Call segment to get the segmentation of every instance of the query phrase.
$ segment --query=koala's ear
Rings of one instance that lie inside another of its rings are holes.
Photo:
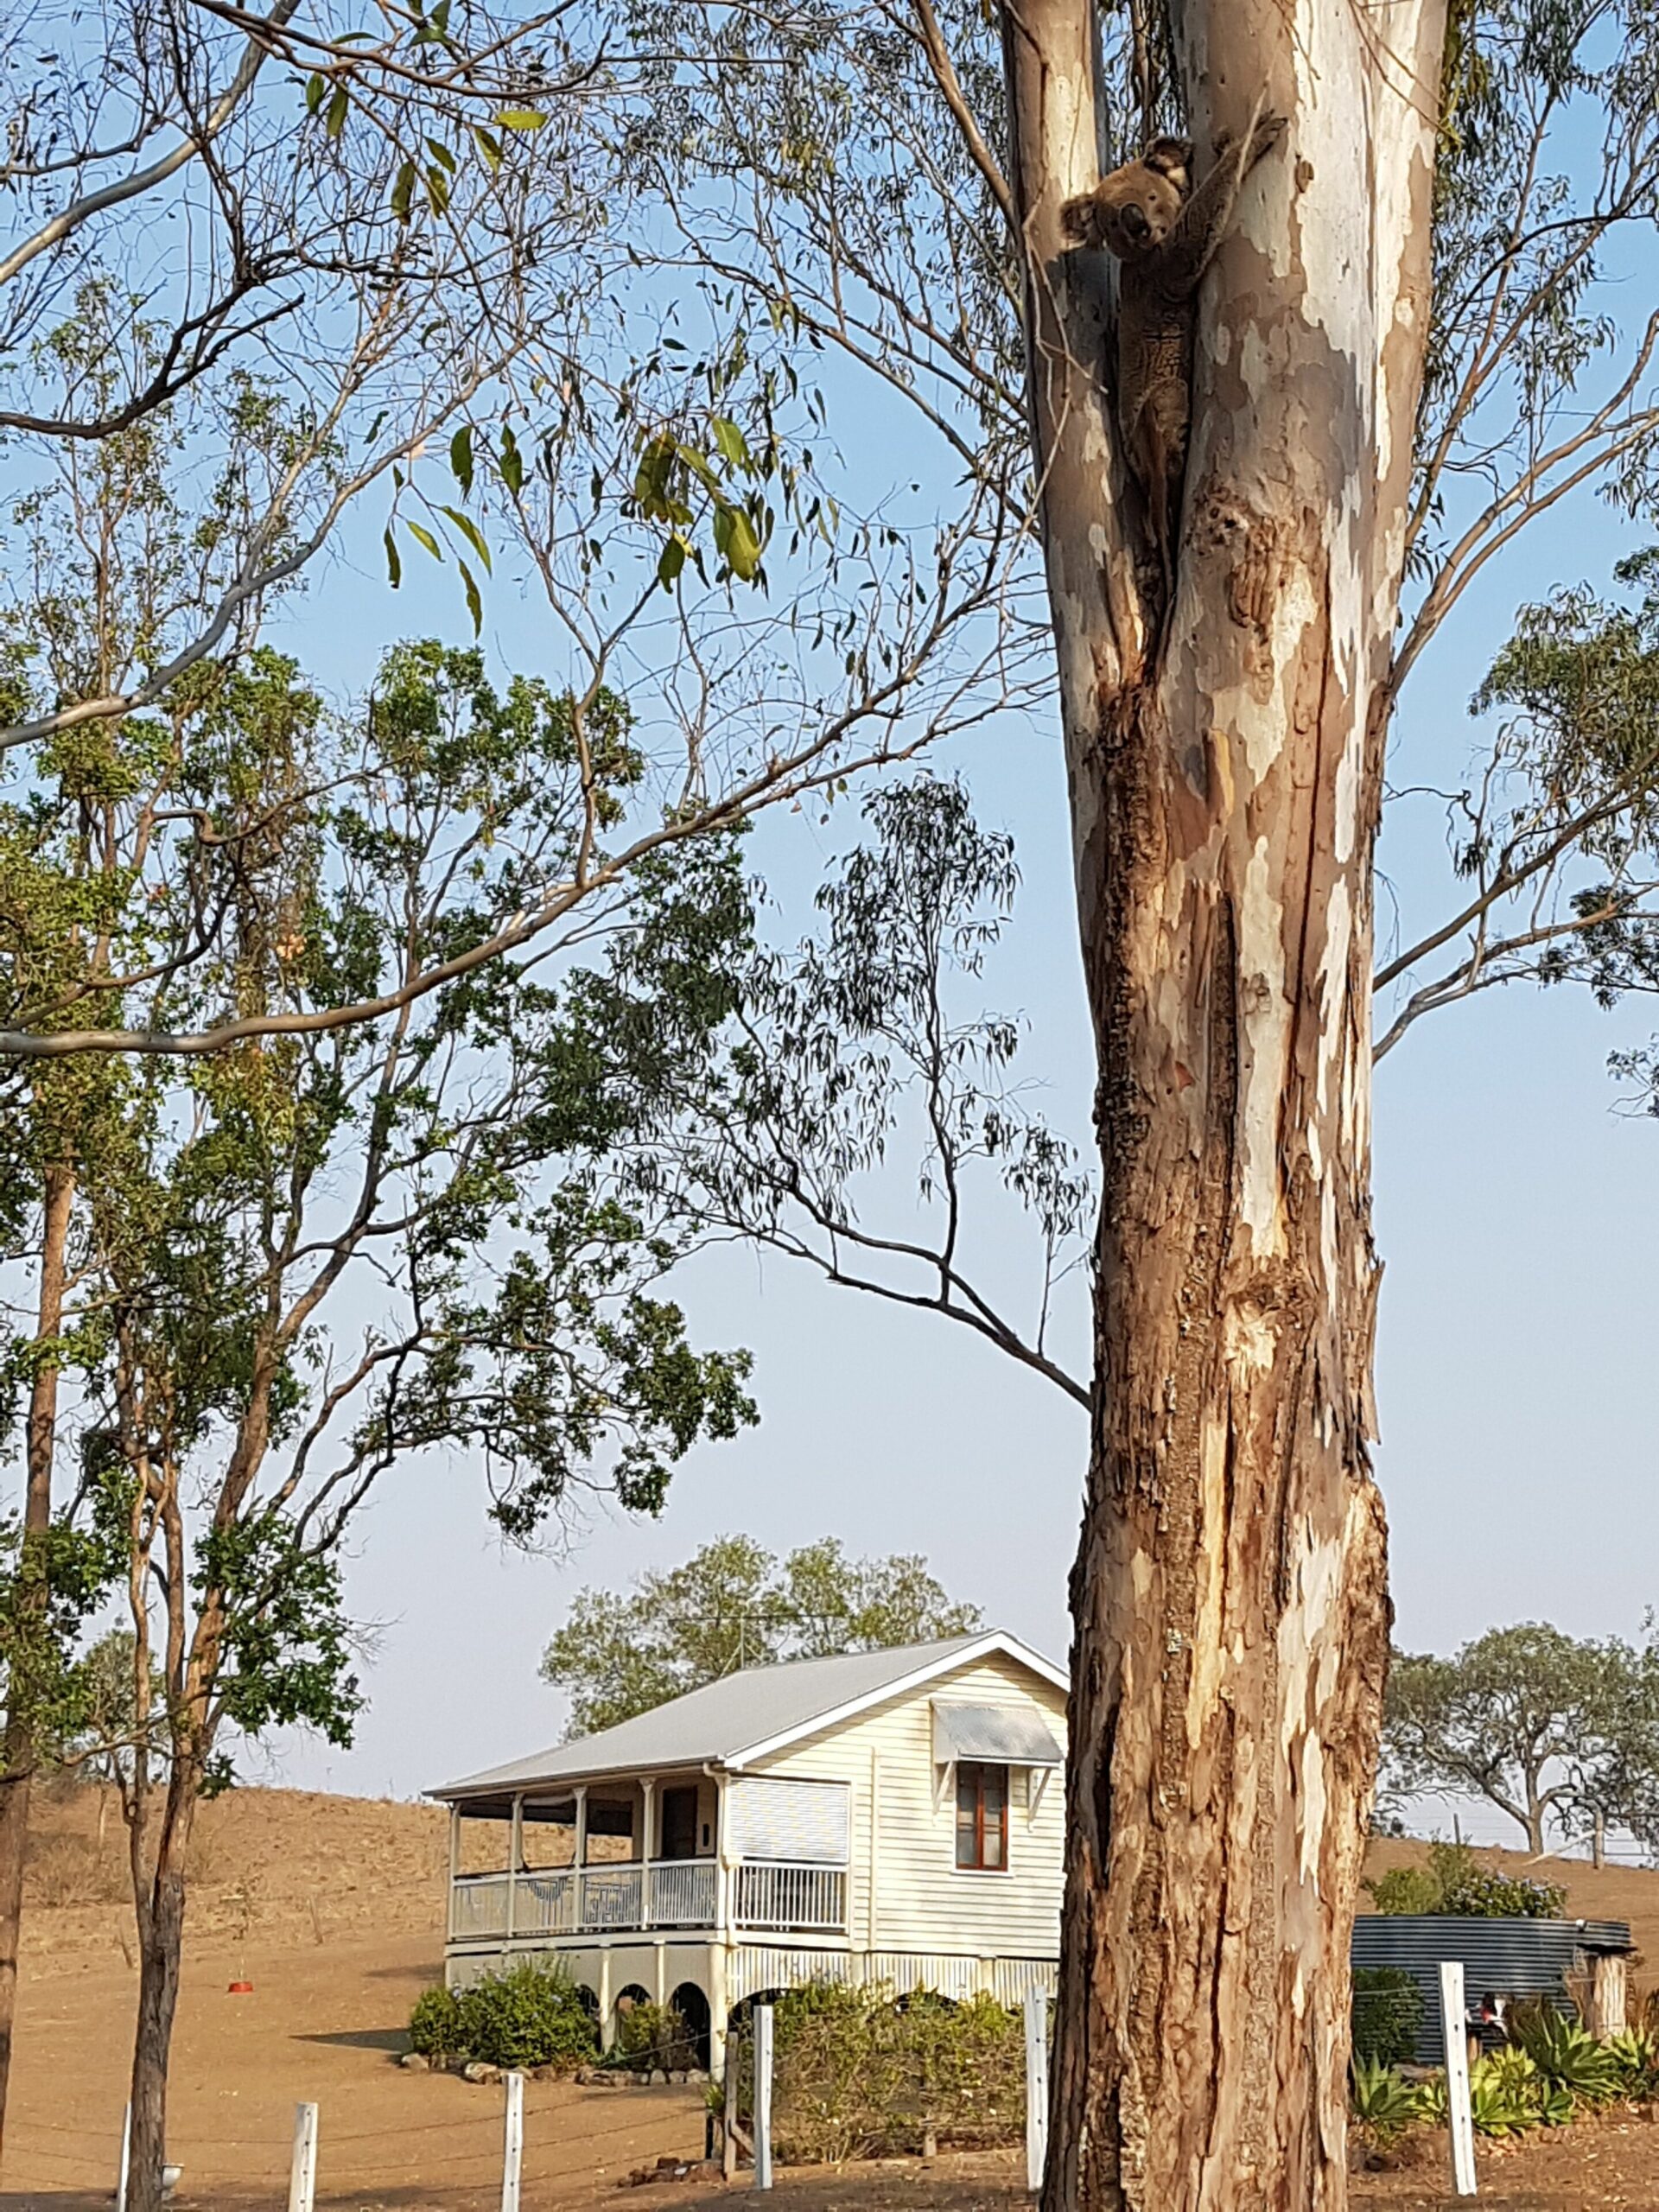
[[[1193,145],[1192,140],[1166,135],[1151,141],[1141,157],[1146,165],[1174,181],[1184,183],[1193,157]]]

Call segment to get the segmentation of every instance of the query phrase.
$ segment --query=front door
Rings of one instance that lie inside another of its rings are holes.
[[[696,1786],[667,1789],[662,1797],[662,1857],[666,1860],[685,1860],[696,1856],[698,1795]]]

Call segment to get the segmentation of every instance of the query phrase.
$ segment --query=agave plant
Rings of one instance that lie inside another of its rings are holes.
[[[1351,2107],[1356,2120],[1383,2133],[1394,2132],[1408,2125],[1419,2115],[1419,2099],[1411,2084],[1392,2068],[1377,2060],[1361,2057],[1354,2062],[1351,2071]]]
[[[1598,2042],[1580,2024],[1541,2003],[1513,2008],[1508,2028],[1513,2042],[1527,2054],[1546,2081],[1567,2092],[1575,2102],[1589,2105],[1606,2102],[1622,2093],[1624,2076],[1620,2063],[1611,2046]]]
[[[1448,2096],[1445,2072],[1436,2072],[1418,2086],[1414,2094],[1418,2117],[1432,2125],[1445,2125],[1448,2118]]]
[[[1543,2078],[1531,2056],[1522,2048],[1504,2044],[1478,2062],[1478,2068],[1484,2067],[1488,2079],[1520,2098],[1535,2098],[1543,2085]]]
[[[1659,2094],[1659,2036],[1651,2028],[1637,2027],[1610,2038],[1604,2047],[1618,2069],[1621,2094],[1635,2099],[1649,2101]]]
[[[1514,2052],[1478,2061],[1470,2072],[1471,2116],[1477,2133],[1496,2137],[1523,2133],[1540,2123],[1540,2112],[1534,2086],[1539,2078],[1524,2053]],[[1523,2058],[1531,2078],[1503,2059]]]
[[[1559,2127],[1569,2125],[1574,2117],[1576,2108],[1571,2094],[1557,2084],[1545,2081],[1541,2076],[1535,2098],[1538,2117],[1542,2125],[1548,2127]]]

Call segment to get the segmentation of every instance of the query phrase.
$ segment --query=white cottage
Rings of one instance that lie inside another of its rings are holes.
[[[674,2000],[719,2069],[730,2013],[753,1996],[825,1977],[1018,2001],[1028,1986],[1054,1985],[1062,1886],[1065,1673],[1010,1636],[995,1630],[934,1643],[744,1670],[613,1727],[432,1791],[452,1808],[447,1976],[456,1986],[523,1955],[556,1955],[590,1996],[608,2042],[621,1999]]]

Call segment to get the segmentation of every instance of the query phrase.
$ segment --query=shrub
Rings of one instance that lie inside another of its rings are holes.
[[[423,1990],[412,2010],[409,2031],[411,2047],[416,2052],[443,2063],[461,2055],[460,1999],[456,1993],[440,1984]]]
[[[409,2030],[414,2050],[446,2062],[483,2062],[511,2069],[547,2065],[574,2067],[590,2059],[596,2050],[595,2026],[567,1974],[524,1960],[503,1972],[486,1975],[462,1991],[429,1988],[416,2003]]]
[[[1355,1969],[1352,1977],[1351,2021],[1354,2056],[1388,2069],[1412,2057],[1425,2013],[1425,1999],[1416,1980],[1404,1968],[1382,1967]]]
[[[1441,1887],[1441,1913],[1467,1916],[1558,1919],[1564,1915],[1566,1891],[1560,1885],[1505,1875],[1497,1867],[1479,1863],[1468,1846],[1437,1842],[1430,1847],[1430,1866]]]
[[[1023,2031],[1020,2017],[982,1995],[957,2005],[929,1992],[896,1999],[890,1989],[818,1983],[784,1994],[775,2005],[773,2141],[780,2161],[808,2163],[918,2152],[931,2140],[966,2148],[989,2147],[1021,2139],[1025,2120]],[[753,2106],[753,2044],[746,2034],[728,2044],[728,2083],[737,2113],[748,2113]]]
[[[1419,1915],[1484,1917],[1560,1918],[1564,1914],[1566,1892],[1560,1885],[1506,1875],[1497,1867],[1479,1862],[1468,1845],[1439,1842],[1430,1845],[1428,1866],[1397,1867],[1364,1885],[1377,1913],[1389,1916]]]
[[[618,2012],[616,2034],[610,2057],[616,2065],[638,2070],[655,2069],[677,2070],[696,2068],[698,2057],[696,2038],[677,2007],[643,2000]]]
[[[1402,1865],[1364,1884],[1376,1913],[1390,1916],[1431,1914],[1440,1911],[1441,1893],[1438,1881],[1428,1867]]]

